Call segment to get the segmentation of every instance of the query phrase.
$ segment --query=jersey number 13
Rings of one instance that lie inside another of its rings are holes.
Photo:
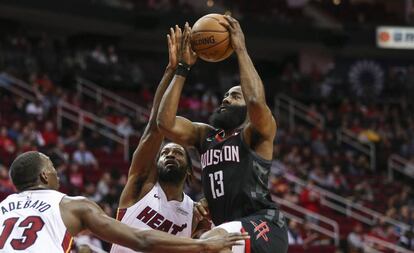
[[[211,173],[209,174],[211,190],[213,198],[215,199],[224,195],[223,173],[223,171],[217,171],[213,173]]]

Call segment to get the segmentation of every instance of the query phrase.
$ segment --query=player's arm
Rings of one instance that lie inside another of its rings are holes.
[[[176,73],[162,98],[157,118],[158,127],[163,134],[169,139],[183,146],[197,146],[206,133],[211,127],[205,124],[199,123],[194,123],[184,117],[176,116],[183,87],[190,68],[196,61],[197,57],[195,53],[191,50],[189,37],[190,35],[190,29],[187,22],[186,23],[183,36],[183,43],[180,60]]]
[[[162,96],[173,77],[178,63],[178,53],[180,49],[182,33],[180,28],[176,25],[175,30],[170,27],[170,34],[167,35],[168,48],[169,54],[169,62],[162,78],[158,86],[155,94],[150,116],[149,121],[139,142],[138,146],[134,152],[129,170],[128,179],[126,184],[121,194],[119,206],[121,208],[125,208],[130,206],[145,195],[153,186],[156,182],[157,178],[157,172],[155,164],[155,160],[164,137],[157,127],[156,119]]]
[[[220,23],[227,28],[231,35],[231,42],[237,56],[239,66],[241,86],[244,98],[246,102],[249,119],[249,122],[243,133],[245,137],[250,137],[253,135],[259,135],[263,141],[269,142],[272,146],[276,131],[276,122],[272,114],[270,109],[266,103],[265,92],[263,84],[261,79],[257,72],[251,59],[247,52],[244,36],[243,32],[238,21],[230,16],[223,16],[227,19],[228,23]],[[261,150],[255,150],[265,158],[270,159],[272,158],[272,152],[268,149],[264,148]],[[251,138],[246,138],[248,142]]]
[[[212,252],[216,252],[227,247],[234,245],[237,240],[243,240],[249,237],[247,235],[233,234],[224,238],[218,238],[207,240],[196,240],[174,236],[166,233],[154,230],[149,230],[143,231],[132,228],[106,215],[102,209],[95,203],[85,198],[67,198],[65,197],[61,206],[62,217],[66,226],[71,234],[75,235],[81,231],[87,229],[105,241],[112,242],[130,248],[136,251],[155,252],[198,252],[203,251]]]

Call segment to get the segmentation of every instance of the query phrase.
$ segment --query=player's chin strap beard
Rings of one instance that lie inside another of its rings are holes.
[[[171,169],[167,171],[162,168],[159,167],[158,169],[159,173],[159,181],[169,184],[176,185],[178,185],[184,180],[187,170],[184,169],[180,167]]]
[[[215,111],[210,117],[210,124],[216,128],[224,129],[226,131],[233,130],[240,127],[242,125],[246,118],[247,112],[247,107],[245,106],[233,105],[228,105],[230,106],[226,106],[226,110],[221,112],[219,111]]]

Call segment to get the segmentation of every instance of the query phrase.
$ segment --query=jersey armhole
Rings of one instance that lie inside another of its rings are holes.
[[[241,132],[240,130],[240,134],[241,142],[244,148],[257,160],[262,163],[271,164],[272,162],[272,160],[268,160],[263,158],[260,156],[253,150],[248,146],[244,139],[243,128]]]
[[[137,204],[148,196],[149,196],[151,192],[154,188],[155,187],[158,185],[158,180],[147,193],[141,198],[136,201],[131,206],[124,208],[119,208],[119,207],[116,209],[120,210],[125,209],[125,213],[128,209],[132,208],[137,205]]]

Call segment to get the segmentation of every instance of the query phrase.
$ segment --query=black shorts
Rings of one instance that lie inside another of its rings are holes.
[[[251,216],[240,219],[240,220],[245,231],[249,233],[250,237],[250,253],[286,253],[288,249],[288,245],[287,226],[285,222],[277,224],[273,221],[267,220],[262,214],[257,216]],[[248,249],[246,246],[246,253]]]

